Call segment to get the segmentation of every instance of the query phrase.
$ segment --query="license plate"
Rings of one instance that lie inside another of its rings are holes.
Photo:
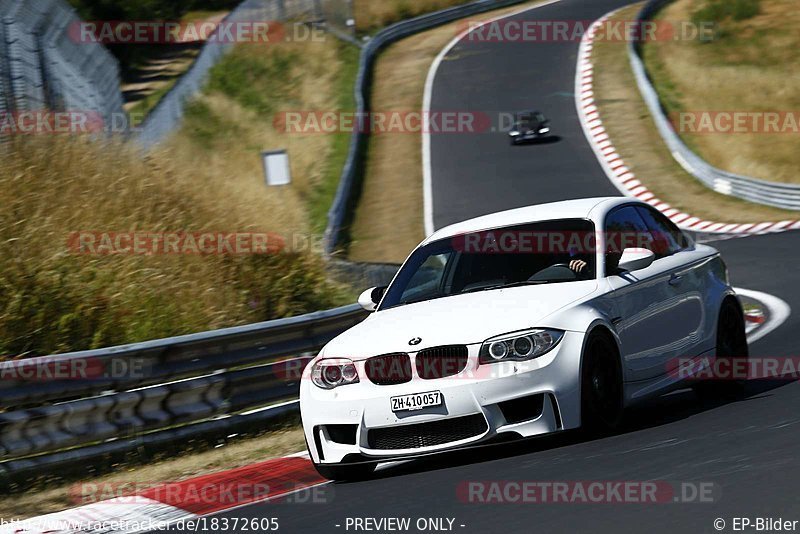
[[[434,406],[438,406],[442,404],[442,394],[438,391],[430,392],[391,397],[391,410],[395,412],[402,411],[412,411]]]

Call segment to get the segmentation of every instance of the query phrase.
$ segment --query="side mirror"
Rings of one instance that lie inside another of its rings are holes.
[[[619,270],[632,272],[647,268],[652,265],[655,259],[655,255],[651,250],[640,248],[625,248],[618,266]]]
[[[371,288],[363,292],[358,299],[358,304],[367,311],[372,312],[374,311],[382,298],[386,289],[385,285],[384,287],[379,287]]]

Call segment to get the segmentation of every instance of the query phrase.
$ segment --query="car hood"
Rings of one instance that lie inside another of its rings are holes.
[[[324,349],[324,358],[345,357],[356,360],[387,353],[415,351],[430,347],[454,344],[471,344],[480,343],[489,338],[507,333],[540,326],[556,326],[542,323],[546,318],[562,308],[592,295],[598,289],[597,281],[592,280],[577,282],[509,288],[458,295],[405,305],[373,313],[365,320],[332,340]],[[409,345],[411,338],[421,338],[422,342],[414,346]]]

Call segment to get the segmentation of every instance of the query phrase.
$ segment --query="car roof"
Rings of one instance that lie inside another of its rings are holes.
[[[529,206],[495,213],[471,219],[450,225],[435,232],[424,241],[422,245],[435,241],[467,233],[476,232],[498,228],[559,219],[588,219],[597,222],[602,220],[608,211],[619,205],[634,203],[645,204],[639,200],[628,197],[598,197],[572,200]]]

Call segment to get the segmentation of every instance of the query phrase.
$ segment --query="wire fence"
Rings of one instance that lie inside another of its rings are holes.
[[[72,110],[95,113],[102,117],[103,124],[112,124],[116,117],[123,116],[123,100],[119,82],[119,70],[116,60],[104,47],[96,43],[79,42],[70,31],[81,22],[72,8],[62,0],[0,0],[0,113],[6,114],[43,111],[43,110],[62,111]]]
[[[216,31],[204,46],[199,55],[189,70],[161,100],[145,119],[134,135],[136,141],[145,148],[150,148],[162,141],[180,124],[187,101],[200,92],[211,70],[224,55],[235,45],[231,42],[215,38]],[[224,24],[234,23],[269,22],[323,23],[328,16],[336,26],[340,20],[344,28],[352,15],[352,4],[347,0],[246,0],[225,17]]]

